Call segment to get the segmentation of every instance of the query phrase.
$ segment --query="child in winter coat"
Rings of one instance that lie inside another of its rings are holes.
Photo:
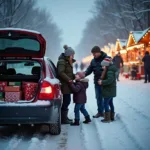
[[[110,57],[106,57],[101,63],[102,67],[103,65],[104,72],[102,74],[101,78],[98,82],[99,85],[102,85],[102,96],[104,99],[104,105],[105,113],[103,121],[102,119],[101,121],[103,122],[107,122],[114,121],[114,115],[115,115],[113,102],[113,98],[116,97],[116,76],[115,76],[117,69],[114,64],[113,64],[111,59]]]
[[[86,78],[82,79],[78,78],[74,79],[77,81],[75,83],[71,83],[71,87],[73,92],[73,100],[75,104],[74,112],[75,114],[75,119],[73,123],[70,124],[73,126],[79,126],[80,116],[80,110],[81,112],[84,116],[85,117],[85,121],[82,123],[86,123],[86,124],[90,122],[91,122],[90,116],[89,115],[85,107],[85,104],[87,100],[86,91],[86,90],[88,87],[88,81],[90,81]]]

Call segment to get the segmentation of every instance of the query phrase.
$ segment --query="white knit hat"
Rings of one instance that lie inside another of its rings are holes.
[[[105,57],[101,63],[101,66],[110,66],[108,65],[112,64],[112,58],[110,57],[106,57],[106,59]]]

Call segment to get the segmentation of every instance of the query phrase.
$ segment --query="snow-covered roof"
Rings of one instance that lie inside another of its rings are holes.
[[[122,47],[126,46],[127,42],[127,39],[119,39],[121,46]]]
[[[39,34],[41,33],[33,30],[24,29],[20,28],[0,28],[0,30],[10,30],[14,31],[12,30],[17,31],[17,30],[22,31],[31,32],[34,33]]]
[[[131,31],[133,35],[136,42],[138,42],[143,36],[143,31]]]

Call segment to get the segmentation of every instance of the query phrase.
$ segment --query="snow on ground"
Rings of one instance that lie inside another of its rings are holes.
[[[120,83],[118,81],[117,96],[114,100],[115,109],[116,113],[116,121],[109,123],[101,123],[101,118],[95,119],[92,118],[92,122],[88,125],[82,124],[84,118],[81,113],[81,124],[79,127],[73,127],[69,125],[62,125],[62,133],[58,136],[52,136],[46,133],[47,129],[47,126],[39,127],[31,127],[27,126],[17,127],[0,127],[0,150],[50,150],[48,149],[55,150],[124,150],[128,149],[133,150],[150,150],[150,141],[149,143],[150,135],[150,108],[149,110],[150,102],[150,83],[146,84],[143,83],[143,80],[136,81],[132,81],[128,79],[124,79],[122,76]],[[93,76],[89,76],[90,82],[89,87],[87,92],[88,98],[88,102],[86,105],[87,109],[92,117],[97,111],[96,101],[95,97],[93,81]],[[74,111],[73,113],[74,106],[73,102],[71,103],[69,116],[72,118],[74,117]]]

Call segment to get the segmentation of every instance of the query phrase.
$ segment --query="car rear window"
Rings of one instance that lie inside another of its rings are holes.
[[[35,39],[23,38],[19,39],[21,38],[10,39],[6,38],[0,38],[0,51],[3,51],[13,49],[11,50],[15,49],[19,49],[23,50],[21,49],[28,51],[40,51],[40,43],[36,40]]]
[[[7,72],[8,70],[12,71],[9,73],[12,73],[12,75],[18,74],[27,75],[32,75],[33,73],[32,71],[34,68],[41,67],[40,63],[36,61],[10,61],[6,62],[1,62],[0,65],[0,69],[3,65],[3,68],[5,68]]]

